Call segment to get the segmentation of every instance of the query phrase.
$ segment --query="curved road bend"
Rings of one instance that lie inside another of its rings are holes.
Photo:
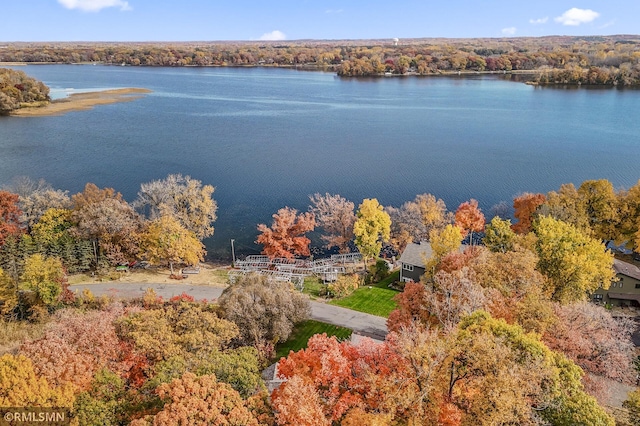
[[[95,296],[108,295],[117,298],[131,298],[143,296],[147,288],[151,288],[166,300],[184,292],[198,300],[206,299],[211,301],[220,297],[224,288],[218,287],[183,284],[139,283],[97,283],[86,285],[73,285],[69,287],[71,291],[81,293],[83,289],[88,288]],[[331,324],[346,327],[358,334],[376,339],[383,340],[387,333],[386,318],[381,317],[319,302],[311,301],[312,319]]]

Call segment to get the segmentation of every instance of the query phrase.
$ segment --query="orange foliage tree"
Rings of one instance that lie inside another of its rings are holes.
[[[514,215],[518,222],[512,225],[512,229],[519,234],[525,234],[531,231],[533,216],[537,208],[545,202],[546,198],[544,194],[525,193],[520,196],[514,198],[513,206],[515,210]]]
[[[19,195],[6,191],[0,191],[0,247],[4,244],[5,239],[9,236],[15,236],[20,235],[23,231],[20,226],[20,217],[22,214],[18,204]]]
[[[472,245],[473,243],[473,232],[480,232],[484,230],[485,224],[485,216],[478,207],[478,203],[475,199],[471,199],[470,201],[462,203],[455,212],[455,223],[463,232],[465,236],[468,232],[471,234],[470,239]]]
[[[226,383],[217,382],[215,375],[205,375],[198,377],[194,374],[187,372],[182,377],[171,382],[160,385],[157,390],[159,397],[166,402],[163,409],[155,415],[133,421],[131,426],[160,425],[196,425],[227,426],[231,425],[258,426],[258,422],[246,406],[239,393]]]
[[[311,240],[303,235],[306,233],[314,230],[316,224],[314,215],[311,213],[301,213],[299,216],[297,210],[287,207],[278,210],[273,216],[273,222],[270,228],[263,224],[259,224],[257,228],[261,233],[258,237],[256,243],[264,245],[262,253],[272,258],[282,257],[287,258],[294,258],[296,255],[301,256],[307,256],[310,254],[309,245]]]
[[[306,424],[298,419],[298,423],[293,422],[297,415],[322,412],[325,419],[318,419],[315,424],[321,425],[344,420],[351,410],[359,408],[368,413],[393,414],[399,404],[397,397],[406,393],[407,380],[402,381],[398,375],[406,376],[404,362],[394,347],[386,342],[377,343],[370,339],[366,339],[358,345],[354,345],[349,342],[338,342],[336,338],[323,335],[314,335],[309,341],[307,349],[296,352],[281,360],[278,366],[280,377],[288,379],[279,389],[273,392],[272,401],[276,413],[287,412],[286,420],[281,416],[281,424]],[[293,404],[302,404],[300,394],[307,395],[304,402],[305,407],[294,408]]]

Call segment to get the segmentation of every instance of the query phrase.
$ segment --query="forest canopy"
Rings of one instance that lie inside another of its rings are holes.
[[[40,103],[46,103],[50,101],[49,92],[49,88],[43,83],[27,75],[22,71],[18,71],[4,68],[0,68],[0,115],[5,115],[15,110],[27,105],[32,105]]]
[[[96,63],[137,66],[270,66],[333,71],[344,77],[399,75],[430,75],[489,72],[500,73],[532,73],[531,82],[538,84],[578,84],[624,86],[640,84],[640,37],[631,35],[614,36],[580,37],[561,36],[482,39],[402,39],[396,42],[392,39],[315,41],[306,40],[270,42],[114,43],[10,43],[0,50],[0,62],[53,63]]]

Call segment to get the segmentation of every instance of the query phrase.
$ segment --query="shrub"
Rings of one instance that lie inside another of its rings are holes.
[[[345,297],[351,294],[358,288],[359,284],[359,279],[357,275],[353,274],[349,275],[343,275],[339,276],[337,280],[333,283],[329,284],[327,288],[328,293],[334,297],[340,298]]]

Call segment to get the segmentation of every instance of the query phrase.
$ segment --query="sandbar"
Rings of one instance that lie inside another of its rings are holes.
[[[123,88],[92,92],[71,94],[68,98],[55,100],[43,106],[25,107],[19,109],[11,112],[10,115],[15,116],[46,116],[61,115],[73,111],[89,110],[98,105],[110,104],[120,102],[129,102],[140,98],[142,94],[151,93],[151,90],[142,88]]]

